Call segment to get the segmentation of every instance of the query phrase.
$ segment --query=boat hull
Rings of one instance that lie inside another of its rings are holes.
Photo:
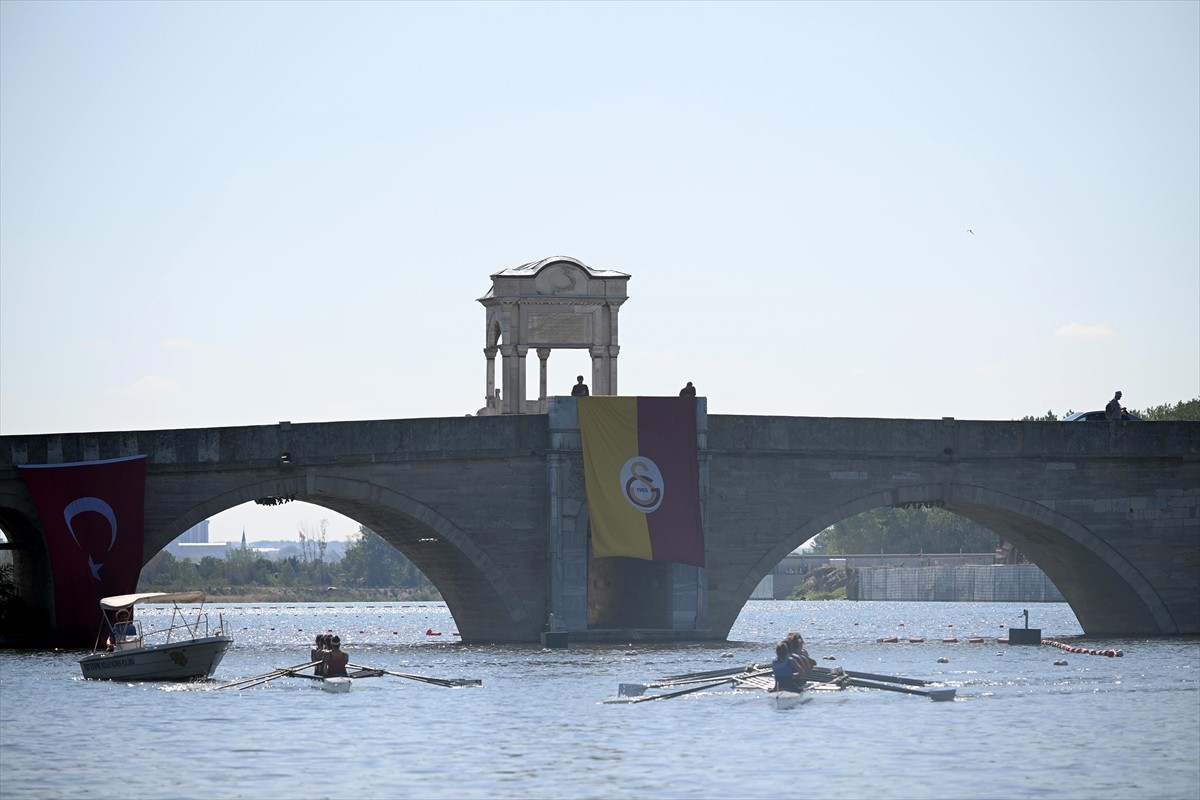
[[[803,692],[781,691],[771,690],[767,692],[772,707],[781,710],[793,708],[809,701],[811,698]]]
[[[352,678],[344,677],[332,677],[330,678],[324,678],[321,682],[321,688],[325,691],[333,693],[348,693],[351,689],[353,682]]]
[[[134,681],[183,681],[207,679],[213,674],[233,640],[231,636],[212,636],[144,647],[94,653],[79,660],[84,679]]]

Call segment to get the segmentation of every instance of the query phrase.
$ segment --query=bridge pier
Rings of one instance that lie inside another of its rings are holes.
[[[667,640],[723,638],[726,632],[714,635],[707,625],[707,593],[703,576],[706,570],[689,565],[624,558],[592,558],[588,538],[588,518],[580,431],[575,398],[566,397],[550,398],[548,413],[550,448],[547,459],[549,495],[548,551],[548,612],[564,623],[572,641],[622,641],[651,638]],[[703,444],[707,422],[705,399],[699,397],[697,409],[698,438]],[[701,455],[701,498],[706,473]]]

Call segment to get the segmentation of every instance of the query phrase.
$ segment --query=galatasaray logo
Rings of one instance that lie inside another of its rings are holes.
[[[664,491],[662,475],[656,464],[648,458],[641,456],[636,456],[625,463],[621,471],[620,477],[623,495],[633,508],[642,513],[649,514],[658,509],[662,502]]]

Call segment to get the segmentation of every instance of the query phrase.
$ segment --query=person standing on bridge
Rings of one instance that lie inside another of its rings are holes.
[[[1114,397],[1107,404],[1105,410],[1107,419],[1111,421],[1119,421],[1123,419],[1123,415],[1128,411],[1121,405],[1122,391],[1116,391]]]
[[[696,397],[697,393],[696,389],[691,381],[688,381],[685,387],[679,391],[679,397]]]
[[[577,376],[577,384],[572,388],[571,395],[574,397],[584,397],[590,394],[589,389],[582,375]]]

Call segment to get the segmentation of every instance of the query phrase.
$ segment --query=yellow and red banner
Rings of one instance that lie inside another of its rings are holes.
[[[704,566],[704,538],[700,510],[698,458],[696,444],[696,403],[694,398],[595,396],[579,398],[578,406],[594,557],[620,556]]]

